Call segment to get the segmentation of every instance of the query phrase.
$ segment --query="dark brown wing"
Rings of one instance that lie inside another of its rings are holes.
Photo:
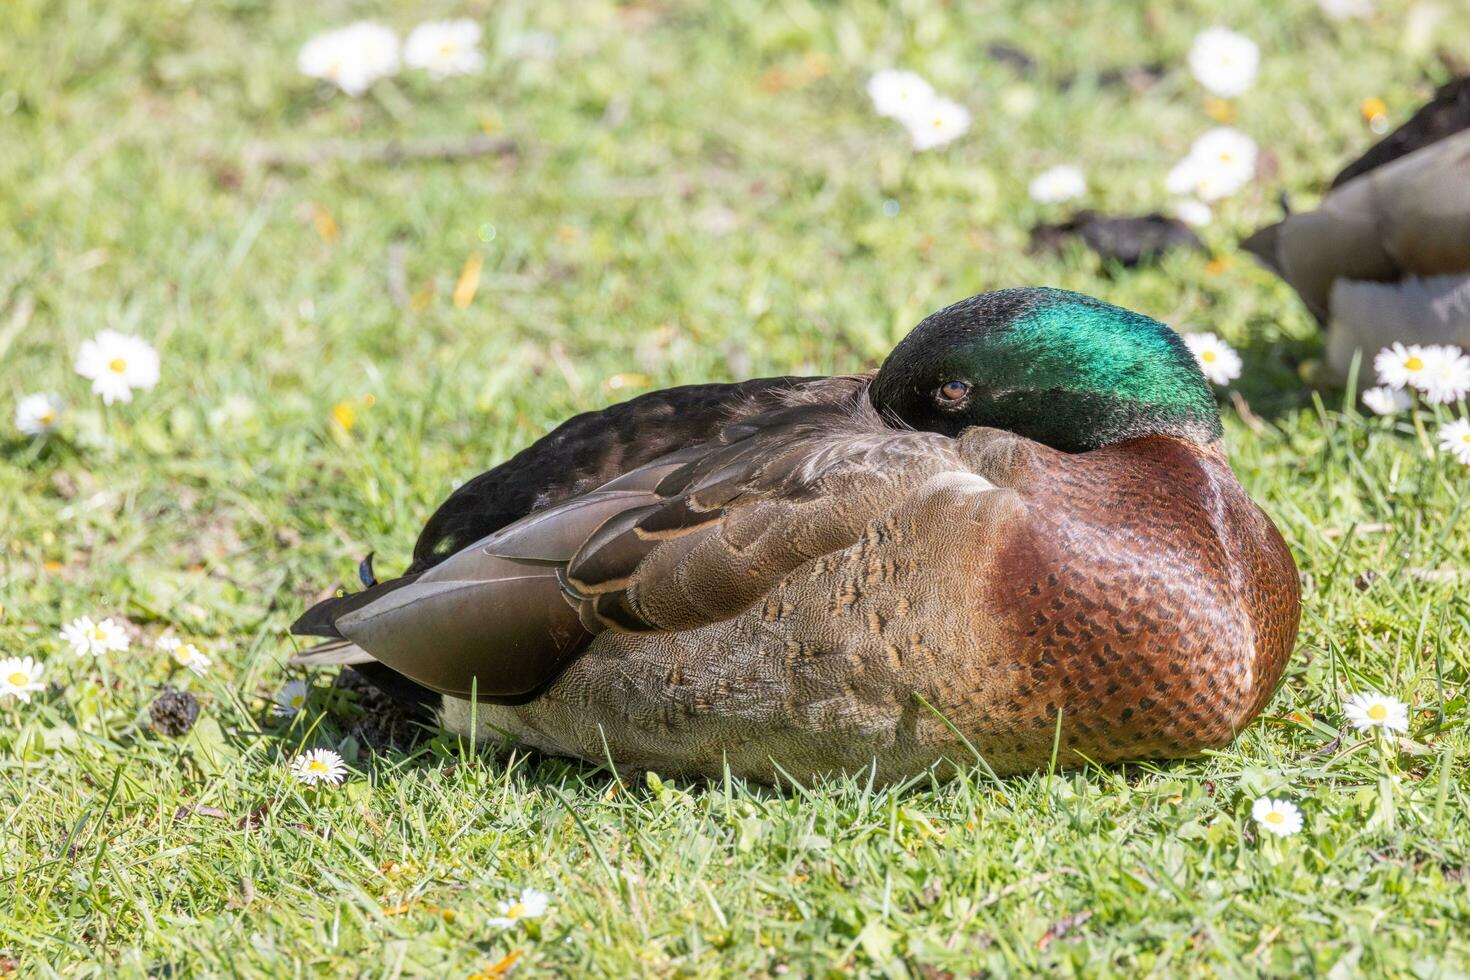
[[[703,452],[680,454],[610,485],[608,492],[642,492],[588,535],[572,553],[542,548],[542,554],[566,565],[563,577],[568,594],[582,603],[583,620],[594,630],[609,628],[629,632],[686,630],[726,619],[750,607],[787,574],[810,559],[844,547],[857,540],[866,525],[937,471],[959,468],[952,439],[934,434],[887,429],[871,409],[856,410],[826,406],[795,406],[732,425]],[[529,535],[510,530],[487,545],[486,551],[523,560],[536,555],[542,530]]]
[[[681,631],[729,618],[750,607],[801,563],[855,542],[873,520],[937,472],[961,469],[954,440],[937,434],[887,429],[865,397],[844,404],[795,404],[733,423],[709,443],[675,452],[579,497],[531,514],[425,571],[378,601],[357,605],[334,621],[336,630],[395,671],[440,693],[502,701],[522,697],[550,682],[598,631]]]
[[[1346,166],[1334,179],[1331,186],[1335,188],[1355,178],[1465,129],[1470,129],[1470,75],[1454,79],[1440,88],[1431,101],[1423,106],[1404,124],[1386,136],[1356,160]]]
[[[608,408],[575,416],[512,458],[468,481],[447,498],[429,519],[416,544],[409,574],[427,569],[483,537],[528,514],[590,490],[674,450],[710,440],[736,415],[770,408],[796,387],[821,392],[830,388],[833,398],[850,398],[850,379],[779,377],[737,383],[684,386],[652,392]]]

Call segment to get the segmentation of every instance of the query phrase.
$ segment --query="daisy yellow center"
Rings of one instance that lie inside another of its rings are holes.
[[[319,759],[313,759],[308,763],[306,768],[308,772],[317,773],[325,773],[330,771],[330,767],[326,763]]]
[[[525,914],[526,910],[524,903],[517,901],[510,906],[506,912],[506,916],[513,919],[521,917]]]
[[[440,45],[440,54],[445,57],[452,56],[456,51],[457,45],[451,42],[447,42]]]
[[[290,697],[289,702],[290,706],[298,709],[304,705],[304,696],[300,695]]]
[[[1376,703],[1369,707],[1366,713],[1369,718],[1374,721],[1382,721],[1387,718],[1388,711],[1386,706],[1381,703]]]
[[[110,370],[116,373],[122,373],[126,370],[127,366],[125,359],[119,357],[111,360],[108,365]]]
[[[97,626],[92,629],[91,634],[93,639],[100,642],[108,640],[108,634],[102,627]]]
[[[21,672],[14,672],[7,677],[7,681],[13,686],[18,687],[26,685],[30,682],[30,678],[28,674]]]
[[[1410,356],[1404,363],[1404,368],[1409,371],[1421,371],[1424,367],[1424,362],[1417,356]]]
[[[1279,811],[1272,811],[1267,813],[1264,818],[1265,821],[1272,824],[1282,824],[1285,820],[1284,814]]]
[[[1462,439],[1466,444],[1470,444],[1470,432],[1466,432],[1462,437]]]
[[[56,417],[56,412],[52,409],[47,408],[43,410],[37,417],[39,422],[44,425],[48,425],[55,421]]]
[[[1219,358],[1215,351],[1206,350],[1201,355],[1201,359],[1207,363],[1213,363]]]

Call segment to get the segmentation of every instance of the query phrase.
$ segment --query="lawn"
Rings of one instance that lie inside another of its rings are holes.
[[[35,657],[50,685],[27,702],[0,698],[0,975],[139,976],[795,975],[1464,975],[1470,968],[1468,469],[1425,450],[1407,416],[1380,420],[1317,381],[1318,329],[1292,292],[1236,248],[1239,236],[1279,216],[1278,191],[1309,207],[1338,168],[1375,140],[1358,107],[1373,96],[1401,120],[1446,76],[1434,47],[1470,37],[1470,7],[1382,0],[1372,19],[1331,21],[1311,2],[813,3],[272,2],[268,0],[8,0],[0,22],[0,657]],[[1298,652],[1267,712],[1228,749],[1198,761],[872,788],[860,778],[792,789],[627,778],[588,764],[465,746],[444,735],[376,752],[355,697],[317,674],[304,711],[277,720],[270,699],[291,678],[289,622],[310,600],[355,581],[357,560],[372,550],[385,574],[406,565],[417,529],[451,488],[573,415],[667,384],[868,368],[925,313],[984,289],[1030,283],[1066,286],[1229,341],[1246,364],[1222,401],[1230,455],[1244,485],[1280,526],[1304,576]],[[1108,266],[1080,247],[1028,256],[1028,228],[1068,210],[1029,199],[1030,178],[1056,163],[1085,169],[1088,207],[1133,212],[1170,207],[1162,178],[1199,134],[1228,117],[1261,145],[1260,177],[1215,207],[1204,254],[1179,251],[1137,271]],[[401,33],[434,16],[470,16],[484,27],[485,71],[440,81],[408,71],[354,99],[299,75],[296,52],[312,34],[371,16]],[[863,92],[872,71],[893,65],[919,71],[974,114],[969,133],[922,154]],[[72,370],[80,345],[104,328],[146,337],[162,357],[158,386],[107,407]],[[1184,63],[1193,36],[1220,19],[1262,47],[1257,83],[1229,105],[1208,99]],[[484,138],[492,151],[453,160],[337,159],[343,143]],[[1382,742],[1344,725],[1346,696],[1371,688],[1411,703],[1408,735]],[[57,632],[80,615],[127,621],[129,651],[76,657]],[[19,397],[55,390],[68,405],[57,434],[23,439],[7,422]],[[350,767],[341,787],[307,790],[289,776],[288,762],[312,746],[340,750]],[[188,736],[157,734],[148,707],[165,683],[195,694],[203,712]],[[1289,838],[1264,835],[1249,814],[1262,794],[1295,801],[1306,827]],[[549,911],[507,928],[491,922],[525,886],[549,893]],[[196,677],[154,646],[164,633],[194,642],[213,663]],[[1164,74],[1143,91],[1108,83],[1107,70],[1159,62]],[[995,41],[1025,48],[1032,67],[993,57]]]

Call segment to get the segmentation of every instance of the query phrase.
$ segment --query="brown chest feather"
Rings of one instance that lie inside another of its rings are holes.
[[[1026,716],[1029,727],[1052,734],[1060,711],[1067,740],[1096,761],[1145,755],[1183,755],[1229,741],[1264,705],[1282,674],[1296,633],[1299,595],[1295,566],[1278,532],[1242,491],[1221,457],[1170,439],[1149,438],[1074,457],[1042,450],[1027,452],[1012,468],[1012,483],[1028,504],[1028,525],[998,548],[986,605],[1008,612],[1014,655],[998,666],[1012,675],[1006,706]]]

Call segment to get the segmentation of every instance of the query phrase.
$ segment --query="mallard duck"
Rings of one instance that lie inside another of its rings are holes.
[[[330,638],[298,663],[349,663],[395,695],[432,705],[446,730],[633,769],[767,781],[869,771],[882,781],[984,761],[999,774],[1059,764],[1189,756],[1228,743],[1266,703],[1286,665],[1299,622],[1297,570],[1279,532],[1237,483],[1223,452],[1216,398],[1179,336],[1158,321],[1072,292],[1034,288],[983,293],[925,318],[872,374],[674,387],[572,419],[516,456],[463,485],[430,518],[404,576],[319,603],[294,624],[294,633]]]
[[[1346,380],[1355,357],[1360,355],[1360,372],[1366,378],[1376,351],[1393,343],[1450,343],[1470,348],[1470,128],[1470,77],[1443,87],[1432,102],[1339,175],[1317,211],[1293,215],[1256,233],[1243,243],[1295,289],[1315,318],[1327,328],[1325,361],[1334,380]]]

